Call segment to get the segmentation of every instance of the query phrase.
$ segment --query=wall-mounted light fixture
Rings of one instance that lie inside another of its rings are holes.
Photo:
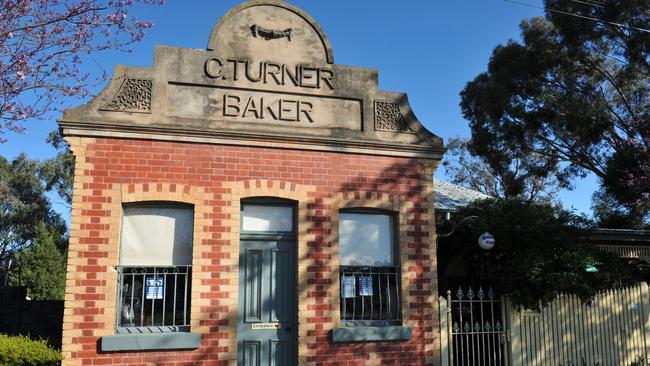
[[[478,244],[481,249],[488,250],[492,249],[496,243],[495,238],[489,232],[485,232],[479,236],[478,240]],[[447,238],[454,234],[457,228],[466,222],[470,220],[480,218],[477,216],[467,216],[457,223],[452,228],[449,233],[437,234],[438,238]]]

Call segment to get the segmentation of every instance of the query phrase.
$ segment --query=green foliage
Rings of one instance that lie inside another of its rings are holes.
[[[4,261],[8,257],[17,253],[21,250],[30,246],[36,236],[39,223],[44,223],[51,231],[62,237],[66,231],[65,223],[58,213],[53,210],[47,194],[47,190],[39,176],[39,162],[28,158],[25,154],[21,154],[11,162],[0,156],[0,261]]]
[[[529,201],[552,202],[560,185],[553,177],[539,175],[525,174],[527,171],[517,171],[513,172],[493,169],[483,157],[475,155],[471,149],[469,139],[452,138],[447,141],[447,150],[443,164],[446,173],[453,183],[487,194],[493,197],[506,198],[518,198]],[[520,166],[532,166],[535,154],[513,159],[513,164]]]
[[[42,162],[38,172],[41,179],[45,182],[45,187],[48,191],[53,190],[69,205],[72,201],[72,191],[74,171],[74,156],[67,146],[60,132],[57,130],[51,132],[46,140],[57,150],[57,156]]]
[[[65,291],[66,255],[59,250],[62,246],[60,242],[63,239],[55,233],[51,232],[49,228],[44,224],[40,223],[37,228],[36,237],[32,246],[21,251],[18,257],[19,270],[12,273],[10,284],[14,285],[18,285],[18,276],[20,276],[20,285],[27,287],[27,295],[33,300],[63,300]]]
[[[586,302],[599,291],[629,283],[631,277],[628,270],[615,255],[603,252],[594,247],[580,244],[590,227],[589,222],[572,214],[549,205],[526,202],[519,200],[502,200],[496,199],[476,202],[460,210],[456,217],[478,216],[449,238],[441,241],[440,248],[452,248],[448,256],[463,255],[465,260],[482,282],[489,283],[500,293],[509,295],[515,304],[531,309],[538,309],[539,303],[545,304],[553,300],[561,293],[574,293]],[[490,232],[495,238],[496,246],[487,252],[477,246],[477,239],[483,232]],[[591,264],[595,264],[599,271],[595,273],[589,273],[584,270]]]
[[[24,336],[11,336],[0,334],[0,366],[48,366],[59,365],[62,357],[60,352],[48,346],[46,341],[40,340],[32,340]]]
[[[52,196],[49,192],[54,191],[69,204],[71,200],[72,182],[74,163],[73,157],[59,134],[55,132],[49,135],[48,141],[60,152],[56,157],[43,161],[31,160],[23,153],[11,162],[0,156],[0,269],[6,271],[10,260],[10,284],[28,286],[28,295],[33,299],[62,299],[64,290],[66,261],[65,256],[67,245],[66,226],[64,220],[52,207]],[[3,280],[6,273],[0,273]]]
[[[603,185],[605,193],[617,199],[617,201],[624,203],[625,209],[625,213],[633,218],[639,218],[640,222],[633,227],[642,228],[643,224],[642,220],[650,211],[650,144],[644,148],[640,143],[632,145],[626,145],[614,153],[607,163]],[[648,138],[650,139],[650,126],[649,128]],[[632,202],[637,204],[628,204]],[[650,226],[650,220],[647,225]]]
[[[599,178],[602,190],[625,209],[625,214],[636,216],[648,222],[650,213],[650,34],[634,28],[650,29],[650,0],[638,0],[626,2],[604,1],[597,6],[569,0],[545,0],[545,7],[596,19],[605,19],[625,26],[617,26],[549,11],[545,17],[538,17],[523,21],[521,25],[522,42],[513,41],[495,48],[486,71],[467,84],[461,95],[461,108],[472,129],[471,151],[478,155],[502,176],[553,177],[562,185],[569,185],[573,178],[592,173]],[[527,163],[524,157],[533,157]]]
[[[650,228],[650,224],[644,222],[643,217],[635,210],[631,210],[619,201],[605,189],[601,188],[594,193],[592,197],[592,208],[597,225],[602,228],[622,229],[637,228]]]

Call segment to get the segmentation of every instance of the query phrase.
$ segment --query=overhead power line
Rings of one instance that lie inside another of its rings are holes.
[[[577,0],[571,0],[574,2],[586,5],[602,8],[605,8],[605,6],[601,4],[587,1]]]
[[[608,24],[622,28],[636,30],[641,32],[650,33],[649,29],[640,28],[626,25],[619,23],[604,20],[596,18],[573,13],[555,9],[541,7],[536,5],[526,3],[513,0],[503,0],[506,2],[539,9],[545,10],[556,13],[580,18],[604,24]],[[578,1],[574,0],[572,1]]]
[[[606,9],[606,7],[604,3],[592,1],[580,0],[570,0],[577,3],[586,5],[603,9]],[[649,18],[645,16],[641,16],[645,19],[649,19]]]

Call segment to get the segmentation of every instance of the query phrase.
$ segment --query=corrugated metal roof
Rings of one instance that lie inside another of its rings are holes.
[[[436,179],[434,177],[434,201],[435,209],[443,211],[455,211],[462,207],[463,207],[476,200],[492,198],[492,197],[486,194],[470,189],[442,180]]]

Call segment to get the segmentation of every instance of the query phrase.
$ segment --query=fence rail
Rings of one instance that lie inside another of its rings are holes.
[[[648,287],[646,283],[641,283],[631,287],[607,291],[596,296],[590,305],[583,304],[576,295],[563,295],[539,311],[529,311],[514,309],[509,305],[509,311],[512,317],[512,348],[513,366],[571,365],[604,366],[628,366],[641,360],[647,365],[649,350],[650,322],[649,313],[650,309]]]
[[[646,283],[640,283],[633,286],[604,292],[596,296],[589,305],[583,303],[575,295],[562,295],[546,306],[535,311],[523,310],[513,306],[507,299],[502,302],[504,316],[501,321],[507,328],[501,339],[503,348],[484,346],[479,337],[487,331],[486,326],[481,327],[471,317],[471,313],[491,302],[483,300],[469,299],[466,291],[462,298],[440,297],[442,366],[468,365],[493,365],[500,355],[505,357],[503,365],[522,366],[615,366],[650,365],[650,292]],[[494,331],[495,322],[488,327]],[[464,322],[459,322],[461,314]]]

